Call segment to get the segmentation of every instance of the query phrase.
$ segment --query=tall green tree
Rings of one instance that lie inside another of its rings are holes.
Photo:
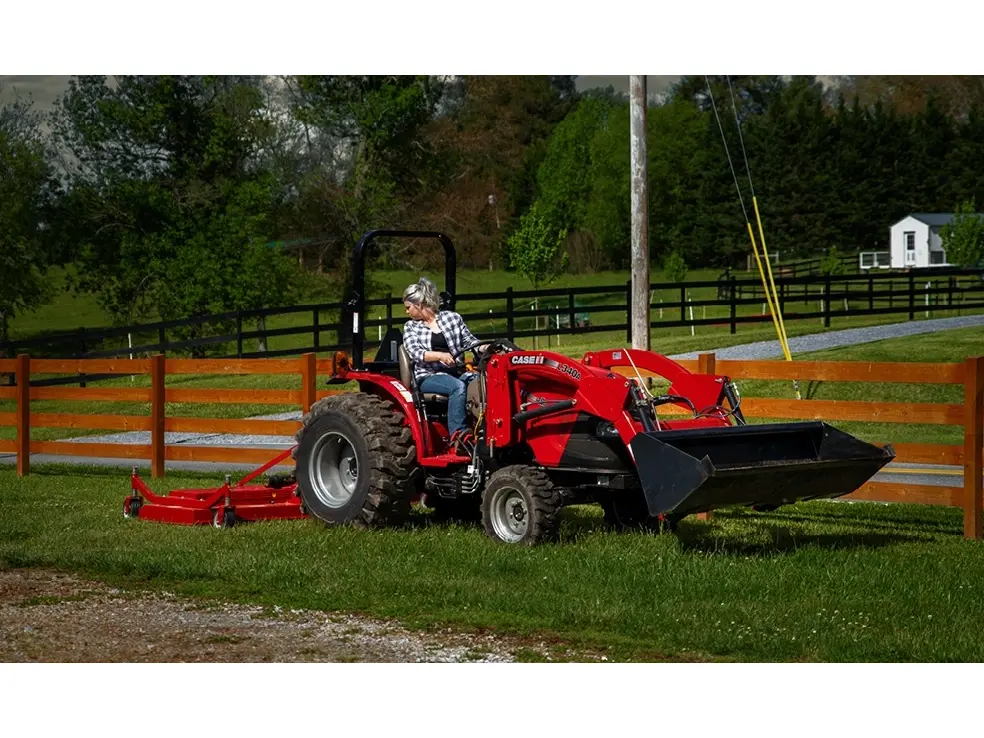
[[[79,246],[79,289],[94,292],[119,324],[137,318],[143,305],[152,305],[164,320],[233,310],[269,307],[292,303],[296,293],[296,265],[266,245],[272,236],[271,215],[274,210],[276,182],[259,164],[272,130],[257,78],[243,77],[118,76],[111,85],[102,77],[74,77],[52,116],[52,125],[66,159],[65,170],[72,189],[64,213],[74,218]]]
[[[46,273],[53,255],[46,233],[50,226],[51,208],[57,194],[57,185],[44,141],[40,118],[29,101],[16,99],[0,108],[0,285],[0,341],[7,341],[10,322],[15,315],[32,310],[44,303],[50,295],[46,280]]]
[[[510,262],[513,268],[529,280],[535,291],[552,280],[565,268],[567,261],[567,254],[562,251],[562,245],[567,235],[566,230],[557,230],[545,216],[539,203],[534,203],[533,207],[521,217],[519,227],[508,240]]]
[[[940,233],[943,247],[946,253],[947,261],[958,266],[971,267],[984,263],[984,218],[977,212],[973,201],[963,201],[957,207],[954,220],[943,226]]]

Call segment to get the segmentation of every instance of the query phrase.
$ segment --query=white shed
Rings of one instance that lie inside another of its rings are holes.
[[[941,240],[940,232],[943,226],[952,221],[955,217],[953,213],[913,213],[890,227],[891,268],[913,268],[940,266],[949,266]]]

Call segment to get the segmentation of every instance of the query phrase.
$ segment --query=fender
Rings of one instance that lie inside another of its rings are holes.
[[[390,400],[403,412],[413,437],[417,453],[418,462],[428,455],[420,416],[414,404],[411,392],[404,386],[400,380],[386,375],[369,372],[354,372],[361,392],[378,395]]]

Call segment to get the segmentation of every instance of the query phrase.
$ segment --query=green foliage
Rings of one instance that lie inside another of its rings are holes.
[[[835,247],[831,247],[825,254],[820,263],[820,274],[826,276],[834,276],[845,272],[845,267],[841,260],[844,255]]]
[[[688,271],[687,265],[684,258],[679,251],[673,251],[665,258],[663,267],[667,277],[672,281],[677,282],[682,282],[686,279]]]
[[[984,261],[984,219],[976,211],[974,201],[962,201],[956,208],[954,221],[943,226],[940,233],[943,247],[946,253],[946,260],[953,264],[966,267],[976,266]]]
[[[558,254],[567,236],[566,229],[557,230],[549,221],[542,211],[538,202],[521,218],[519,227],[508,240],[510,264],[529,280],[535,290],[551,281],[566,267],[568,259],[565,251],[558,260]]]
[[[43,304],[50,296],[45,276],[52,256],[46,232],[50,218],[50,208],[56,193],[56,185],[48,155],[41,137],[40,121],[28,102],[17,100],[0,108],[0,286],[0,341],[7,340],[9,323],[15,315],[32,310]]]
[[[117,324],[139,319],[143,306],[152,304],[161,318],[168,320],[203,314],[290,304],[294,298],[294,263],[268,247],[276,182],[257,167],[259,153],[271,137],[271,125],[262,112],[263,100],[256,80],[250,77],[120,77],[113,87],[100,77],[73,78],[52,122],[62,146],[72,152],[75,162],[68,172],[73,190],[63,205],[64,214],[75,218],[74,234],[79,243],[77,288],[96,293]]]

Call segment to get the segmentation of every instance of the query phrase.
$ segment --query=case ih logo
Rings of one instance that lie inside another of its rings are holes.
[[[516,365],[538,365],[544,363],[544,355],[513,355],[511,358],[511,364]]]

